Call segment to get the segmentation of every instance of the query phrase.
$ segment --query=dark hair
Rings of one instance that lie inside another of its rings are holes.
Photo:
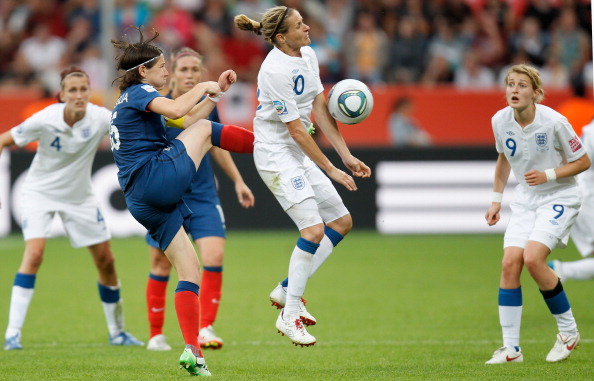
[[[267,10],[262,17],[262,21],[260,22],[255,21],[243,14],[235,16],[234,21],[235,25],[240,29],[246,31],[251,31],[258,35],[263,35],[265,40],[273,44],[277,43],[275,35],[287,33],[289,27],[286,21],[288,16],[292,14],[294,9],[283,6],[277,6]]]
[[[157,31],[153,29],[153,37],[145,41],[141,28],[134,26],[134,29],[138,30],[140,37],[139,41],[135,43],[131,43],[123,40],[119,41],[111,40],[113,46],[124,51],[116,58],[116,69],[125,71],[125,73],[115,79],[114,82],[119,82],[119,88],[121,92],[132,85],[137,84],[142,82],[142,78],[138,70],[141,65],[151,69],[157,62],[156,58],[162,55],[163,51],[158,47],[151,43],[160,35]]]

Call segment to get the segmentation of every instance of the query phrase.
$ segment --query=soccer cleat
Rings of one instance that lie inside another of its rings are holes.
[[[4,345],[4,350],[21,350],[22,348],[21,342],[20,339],[20,333],[18,333],[13,336],[6,339]]]
[[[279,333],[286,336],[291,339],[294,345],[309,346],[314,345],[316,341],[315,337],[309,334],[306,329],[301,319],[297,316],[291,317],[286,317],[287,319],[285,321],[284,312],[282,308],[276,322],[276,327]]]
[[[181,355],[179,360],[180,368],[186,369],[191,375],[198,376],[212,376],[206,365],[204,357],[198,357],[194,354],[190,348],[186,347]]]
[[[515,363],[519,363],[523,362],[523,355],[520,348],[514,349],[505,346],[496,350],[493,354],[492,358],[484,364],[494,364]]]
[[[221,338],[217,337],[211,324],[208,326],[200,329],[198,339],[200,347],[206,349],[221,349],[223,345],[223,341]]]
[[[162,334],[158,334],[150,338],[147,345],[147,350],[160,351],[168,351],[172,349],[168,344],[166,341],[166,337]]]
[[[565,279],[565,278],[562,271],[562,266],[560,261],[558,260],[551,260],[547,262],[547,264],[555,273],[562,283]]]
[[[126,346],[142,346],[145,344],[144,343],[134,337],[134,336],[127,332],[124,331],[119,334],[115,336],[109,338],[109,345]]]
[[[579,331],[575,336],[568,334],[563,334],[561,333],[557,334],[557,338],[555,343],[553,347],[546,357],[546,362],[557,362],[562,361],[568,358],[573,351],[579,346],[580,338]]]
[[[287,293],[285,288],[279,283],[272,291],[269,296],[273,306],[274,306],[278,309],[284,308],[286,303],[286,297]],[[304,324],[308,326],[315,325],[318,321],[307,310],[305,306],[306,302],[302,297],[299,302],[300,317]]]

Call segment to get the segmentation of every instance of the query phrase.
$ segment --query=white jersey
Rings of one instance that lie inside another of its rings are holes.
[[[514,110],[509,106],[497,112],[492,119],[492,126],[495,138],[497,153],[504,153],[511,166],[516,178],[525,190],[541,194],[546,194],[563,189],[576,186],[576,177],[572,176],[534,186],[529,186],[524,179],[524,174],[531,170],[543,171],[549,168],[556,168],[578,159],[586,153],[581,141],[565,117],[549,107],[537,103],[534,120],[531,124],[523,128],[514,120]]]
[[[52,200],[78,204],[84,201],[93,194],[91,184],[91,168],[96,151],[103,138],[108,134],[111,117],[111,113],[108,109],[89,103],[84,118],[76,123],[71,128],[64,120],[65,103],[58,103],[49,106],[33,115],[22,123],[11,130],[12,137],[18,146],[23,146],[34,141],[38,141],[38,148],[23,186],[24,191],[30,191],[42,194]]]
[[[578,177],[580,183],[580,187],[585,198],[587,197],[591,198],[594,197],[594,165],[587,170],[579,174]],[[582,140],[585,149],[589,156],[591,160],[594,160],[594,120],[591,123],[583,127],[582,132]]]
[[[315,53],[310,46],[301,47],[301,57],[290,56],[275,47],[269,53],[263,63],[258,75],[258,98],[259,104],[254,121],[255,143],[297,145],[290,135],[285,123],[300,119],[305,129],[310,126],[310,115],[314,98],[324,90],[320,79],[318,63]]]

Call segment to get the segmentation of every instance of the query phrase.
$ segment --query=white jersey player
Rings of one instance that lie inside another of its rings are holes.
[[[77,67],[72,67],[61,72],[61,90],[58,98],[64,103],[53,104],[38,112],[19,125],[0,135],[0,152],[5,147],[13,145],[24,146],[34,141],[38,142],[37,152],[30,167],[20,197],[22,229],[26,245],[21,265],[15,277],[12,292],[8,326],[5,335],[4,350],[22,349],[21,332],[30,302],[33,296],[36,276],[42,261],[46,240],[50,235],[50,230],[54,216],[59,215],[73,247],[87,247],[92,255],[99,274],[98,288],[107,321],[110,345],[144,345],[124,330],[119,283],[109,242],[110,236],[91,185],[91,168],[97,148],[108,133],[111,117],[110,110],[89,103],[90,91],[88,75]]]
[[[594,279],[594,169],[592,166],[590,169],[579,174],[578,181],[583,197],[582,207],[574,225],[571,230],[570,236],[578,251],[584,259],[570,262],[563,262],[556,260],[550,261],[549,264],[557,274],[563,280],[571,279],[582,280]],[[594,156],[594,120],[582,128],[582,141],[589,156]]]
[[[288,277],[275,288],[269,296],[274,305],[282,309],[275,324],[279,332],[289,337],[295,345],[310,346],[317,341],[303,326],[317,323],[315,318],[306,311],[302,298],[308,279],[326,259],[334,248],[351,229],[352,219],[330,179],[353,191],[357,189],[352,176],[335,167],[323,153],[310,135],[313,129],[310,119],[312,112],[317,124],[329,140],[353,176],[367,178],[372,174],[370,168],[351,154],[328,110],[319,75],[318,62],[314,52],[310,47],[309,29],[297,10],[282,6],[270,8],[263,16],[262,22],[253,21],[244,15],[235,16],[235,23],[238,28],[260,34],[274,46],[264,61],[258,75],[258,96],[259,104],[254,121],[255,144],[254,149],[254,160],[259,174],[284,209],[300,230],[300,236],[293,250],[289,264]]]
[[[504,238],[504,251],[498,301],[500,321],[503,335],[503,347],[496,350],[487,364],[495,364],[524,361],[520,346],[520,329],[522,309],[522,296],[520,276],[524,265],[538,286],[550,311],[557,321],[558,333],[554,346],[545,359],[549,362],[557,362],[568,358],[579,343],[580,337],[568,300],[560,280],[547,265],[546,258],[555,247],[565,247],[569,232],[578,214],[581,203],[581,195],[574,176],[590,167],[590,160],[579,139],[565,117],[548,107],[538,104],[544,96],[541,79],[537,70],[530,66],[521,64],[510,67],[505,78],[507,107],[496,113],[492,119],[492,126],[499,155],[495,171],[493,201],[485,217],[489,226],[499,222],[503,191],[512,169],[519,182],[515,190],[515,199],[510,206],[512,212]]]

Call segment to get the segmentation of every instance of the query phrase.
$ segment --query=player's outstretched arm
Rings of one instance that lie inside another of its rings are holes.
[[[337,126],[336,122],[328,110],[327,103],[324,94],[320,93],[315,97],[313,104],[312,113],[317,124],[328,139],[341,158],[345,166],[351,171],[352,175],[356,177],[367,178],[371,176],[371,170],[367,165],[355,157],[351,155],[347,145]]]

